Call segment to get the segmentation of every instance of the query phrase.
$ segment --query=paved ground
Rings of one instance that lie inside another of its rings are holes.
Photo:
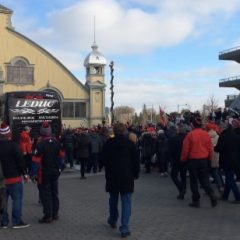
[[[133,197],[133,210],[130,226],[132,233],[129,239],[138,240],[171,240],[175,239],[194,240],[240,240],[240,206],[225,202],[220,202],[216,208],[212,209],[210,206],[209,199],[203,195],[200,209],[193,209],[187,206],[190,200],[190,195],[189,190],[184,201],[180,201],[176,199],[177,192],[170,179],[161,177],[155,172],[149,175],[142,173],[139,180],[136,181],[135,193]],[[77,171],[71,171],[69,170],[62,174],[60,181],[60,194],[61,208],[59,221],[49,224],[39,224],[38,220],[42,215],[42,207],[37,203],[38,197],[36,186],[30,183],[25,186],[23,217],[24,221],[30,223],[31,227],[24,229],[0,229],[0,239],[9,240],[19,239],[26,240],[50,240],[54,239],[63,240],[90,240],[120,239],[117,229],[110,229],[106,223],[108,203],[108,196],[104,190],[104,176],[102,173],[88,176],[87,180],[81,180]]]

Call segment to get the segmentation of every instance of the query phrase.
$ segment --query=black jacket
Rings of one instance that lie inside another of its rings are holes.
[[[1,160],[3,174],[5,179],[12,179],[18,177],[25,174],[26,172],[26,167],[24,158],[21,152],[18,144],[10,140],[0,140],[0,162]]]
[[[142,157],[147,157],[147,158],[151,157],[154,153],[155,147],[155,142],[152,136],[148,133],[144,133],[142,137],[140,138],[141,152]]]
[[[155,151],[158,161],[163,162],[167,161],[169,152],[169,142],[165,135],[166,134],[160,134],[157,139],[156,141],[155,150]]]
[[[219,158],[220,166],[224,169],[234,169],[239,165],[240,157],[240,136],[234,132],[232,128],[228,128],[221,133],[219,137],[218,142],[214,149],[217,152],[219,152]]]
[[[88,158],[90,157],[91,149],[91,143],[89,135],[85,133],[79,133],[81,134],[77,135],[76,140],[76,152],[77,158]]]
[[[45,175],[50,175],[59,174],[59,169],[61,168],[60,155],[61,145],[59,141],[53,138],[47,138],[42,140],[37,144],[36,149],[35,156],[41,157],[42,161],[42,174]]]
[[[181,153],[182,149],[183,141],[186,135],[187,134],[182,133],[178,133],[176,137],[172,138],[169,142],[169,149],[170,157],[173,163],[181,162],[180,161]]]
[[[67,131],[64,135],[62,140],[63,144],[63,147],[66,149],[73,149],[75,145],[76,141],[75,135],[69,131]]]
[[[103,164],[105,167],[106,187],[106,191],[112,193],[132,193],[134,190],[134,179],[137,179],[139,175],[140,165],[137,157],[136,148],[133,142],[127,139],[125,136],[121,135],[122,136],[117,136],[113,138],[108,139],[103,148],[102,157],[103,155]]]

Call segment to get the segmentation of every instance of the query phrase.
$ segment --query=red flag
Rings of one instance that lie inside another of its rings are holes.
[[[164,110],[161,109],[161,107],[159,107],[159,112],[160,110],[159,115],[159,121],[162,126],[166,126],[167,122],[166,120],[166,116]]]

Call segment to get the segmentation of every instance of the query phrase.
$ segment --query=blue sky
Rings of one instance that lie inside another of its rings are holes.
[[[214,96],[219,106],[223,106],[226,95],[239,93],[236,89],[226,88],[219,88],[219,79],[240,75],[240,65],[231,61],[218,61],[219,52],[233,47],[240,46],[240,0],[123,0],[5,0],[0,0],[1,4],[13,10],[12,22],[15,30],[32,39],[59,59],[81,82],[85,84],[85,70],[83,66],[84,59],[91,50],[91,45],[93,41],[93,31],[94,15],[96,19],[96,39],[99,49],[107,59],[108,64],[112,59],[115,63],[114,76],[115,106],[131,106],[138,112],[142,107],[144,103],[148,106],[152,106],[157,110],[160,106],[168,112],[176,111],[179,105],[188,105],[191,110],[201,110],[203,105],[208,102],[210,97]],[[105,81],[107,85],[106,98],[106,105],[110,106],[109,84],[110,80],[110,70],[107,64]]]

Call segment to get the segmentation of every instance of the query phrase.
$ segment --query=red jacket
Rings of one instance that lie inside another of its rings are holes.
[[[20,139],[19,143],[20,147],[21,150],[24,155],[29,154],[33,153],[32,152],[32,142],[28,132],[24,131],[22,131],[20,135]]]
[[[205,159],[212,160],[213,150],[212,142],[210,137],[206,131],[200,128],[195,128],[186,136],[183,142],[183,145],[181,155],[181,161],[186,161],[190,159]]]

